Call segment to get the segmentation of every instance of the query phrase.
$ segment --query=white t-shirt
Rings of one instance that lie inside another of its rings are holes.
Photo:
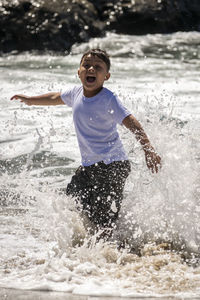
[[[131,114],[121,103],[117,96],[108,89],[104,88],[96,95],[93,97],[88,98],[83,95],[83,86],[79,87],[75,87],[62,93],[61,98],[68,106],[72,107],[73,115],[73,119],[81,154],[83,166],[88,166],[103,160],[106,165],[114,161],[119,161],[128,159],[117,131],[117,124],[122,124],[123,119]]]

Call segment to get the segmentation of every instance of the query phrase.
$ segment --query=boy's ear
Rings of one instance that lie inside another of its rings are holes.
[[[108,80],[110,78],[111,74],[110,75],[109,71],[105,77],[105,80]]]
[[[77,71],[79,78],[80,76],[80,69],[78,69],[78,73]]]

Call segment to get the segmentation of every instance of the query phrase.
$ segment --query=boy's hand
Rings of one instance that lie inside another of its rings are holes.
[[[53,105],[65,105],[61,98],[60,92],[52,92],[50,93],[44,94],[36,96],[30,96],[30,97],[25,95],[17,94],[13,96],[12,96],[10,100],[15,100],[13,99],[19,100],[27,105],[31,106],[32,105],[46,106]]]
[[[28,96],[22,95],[15,95],[13,96],[12,96],[10,100],[12,100],[17,99],[15,100],[19,99],[20,101],[21,102],[22,102],[28,105],[31,105],[31,102]]]
[[[161,159],[159,155],[153,150],[155,149],[148,149],[144,150],[145,152],[145,157],[147,166],[152,172],[152,173],[156,172],[157,173],[161,167]]]

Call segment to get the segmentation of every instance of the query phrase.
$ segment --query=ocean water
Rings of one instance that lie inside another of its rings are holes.
[[[7,288],[68,292],[79,295],[135,297],[172,296],[192,298],[200,296],[200,266],[199,262],[200,228],[200,97],[200,33],[191,32],[165,35],[127,36],[123,35],[109,34],[104,38],[92,40],[88,43],[74,46],[70,55],[60,55],[29,53],[18,54],[14,53],[0,57],[0,77],[1,81],[0,114],[0,280],[0,287]],[[142,124],[152,143],[162,158],[162,168],[158,174],[151,174],[145,164],[144,155],[134,136],[123,127],[119,127],[120,135],[131,162],[132,171],[126,183],[124,199],[120,215],[113,238],[106,242],[98,239],[98,232],[90,236],[87,230],[89,224],[79,213],[72,198],[65,196],[65,189],[74,171],[80,165],[80,156],[72,120],[72,114],[70,108],[64,106],[48,107],[28,107],[18,101],[10,101],[10,97],[15,94],[37,95],[51,91],[61,91],[79,84],[77,72],[82,52],[91,47],[102,47],[110,53],[112,63],[111,78],[105,85],[118,94],[123,102]],[[124,243],[125,247],[120,249],[119,243]]]

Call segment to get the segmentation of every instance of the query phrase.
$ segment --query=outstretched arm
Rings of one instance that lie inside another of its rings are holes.
[[[141,144],[145,154],[146,163],[148,168],[154,173],[155,172],[157,173],[159,169],[160,166],[161,168],[161,160],[160,156],[156,153],[150,142],[141,125],[135,118],[133,115],[129,115],[123,120],[123,124],[132,132],[135,134],[136,138],[140,143]]]
[[[32,105],[64,105],[64,103],[62,100],[59,92],[51,92],[53,93],[49,93],[37,96],[31,96],[31,97],[24,95],[18,94],[11,97],[11,100],[15,100],[13,99],[19,100],[27,105],[31,106]]]

